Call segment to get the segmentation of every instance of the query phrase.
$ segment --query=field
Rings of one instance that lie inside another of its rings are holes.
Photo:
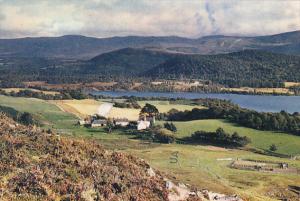
[[[285,82],[285,87],[287,88],[295,86],[300,86],[300,83],[298,82]]]
[[[32,113],[35,117],[41,120],[45,127],[50,128],[54,127],[62,129],[63,128],[65,129],[72,128],[74,123],[75,123],[77,118],[73,115],[62,111],[56,105],[46,102],[46,101],[33,98],[10,97],[0,95],[0,105],[6,106],[8,107],[12,107],[19,111]]]
[[[272,94],[286,94],[291,95],[295,94],[287,88],[254,88],[246,87],[243,87],[239,88],[222,88],[223,91],[232,92],[237,92],[242,93],[240,92],[249,93],[255,93]]]
[[[241,158],[267,160],[281,160],[273,157],[259,155],[240,150],[225,150],[215,149],[209,146],[196,146],[172,144],[170,145],[163,145],[154,148],[143,150],[129,150],[130,153],[133,153],[141,157],[150,162],[151,165],[158,169],[175,175],[178,180],[204,188],[226,193],[236,193],[242,196],[248,200],[262,201],[271,200],[270,195],[277,191],[285,191],[285,197],[292,196],[292,193],[287,191],[286,189],[288,185],[297,185],[300,181],[300,175],[277,174],[240,170],[232,169],[228,167],[231,161],[223,161],[219,159],[236,158]],[[170,158],[174,152],[178,152],[178,163],[171,163]],[[287,161],[299,167],[299,162],[295,162]]]
[[[97,113],[97,110],[102,103],[95,100],[87,99],[85,100],[64,100],[50,101],[50,102],[55,104],[62,109],[67,112],[75,115],[82,118],[87,116],[90,115]]]
[[[75,115],[81,118],[83,118],[89,115],[97,114],[99,111],[99,107],[103,104],[107,102],[108,102],[112,101],[108,99],[96,100],[88,99],[84,100],[68,100],[50,101],[58,106],[65,111]],[[139,104],[142,108],[146,103],[146,102],[154,105],[158,108],[159,112],[168,112],[170,109],[175,108],[180,111],[189,110],[193,109],[195,106],[183,105],[177,104],[169,104],[169,101],[138,101]],[[110,111],[108,115],[109,118],[127,118],[130,120],[138,120],[140,109],[122,108],[113,107]],[[116,99],[113,101],[125,101],[121,99],[120,99]],[[203,108],[200,106],[196,106],[197,108]]]
[[[35,89],[27,88],[5,88],[1,89],[8,93],[12,92],[16,92],[16,93],[22,90],[29,90],[35,92],[41,92],[47,95],[54,95],[59,94],[59,92],[53,91],[47,91]]]
[[[179,138],[190,136],[193,133],[198,130],[211,131],[215,131],[217,127],[221,127],[227,132],[232,133],[236,131],[241,135],[249,137],[252,141],[251,146],[258,149],[265,150],[269,149],[271,144],[275,144],[278,148],[277,152],[282,154],[295,155],[300,155],[300,137],[287,134],[274,132],[270,131],[261,131],[249,128],[242,127],[225,121],[226,120],[194,120],[196,121],[182,122],[173,122],[176,126],[178,130],[176,136]],[[161,124],[164,122],[158,122]]]
[[[278,200],[279,194],[297,201],[296,195],[287,189],[289,185],[299,185],[300,181],[300,175],[292,174],[279,174],[254,171],[239,170],[230,168],[231,161],[237,158],[287,162],[292,167],[296,167],[300,168],[300,161],[278,158],[270,156],[257,154],[246,150],[230,149],[226,149],[219,147],[199,145],[169,144],[162,144],[152,143],[148,144],[134,138],[134,136],[127,133],[123,130],[114,130],[112,134],[107,134],[103,128],[87,128],[75,126],[77,119],[75,115],[63,111],[53,103],[41,100],[29,98],[19,98],[0,96],[0,105],[10,106],[18,110],[30,112],[43,120],[45,128],[52,128],[71,137],[86,139],[91,139],[96,142],[100,143],[107,148],[129,153],[142,158],[149,162],[153,167],[174,177],[178,180],[198,187],[213,190],[213,191],[240,195],[247,200],[256,201],[269,201]],[[188,136],[196,130],[205,130],[210,131],[214,130],[218,127],[222,127],[228,132],[236,131],[243,135],[249,136],[252,140],[250,147],[254,147],[258,149],[268,149],[271,143],[275,143],[278,147],[278,152],[286,154],[300,154],[300,137],[271,132],[259,131],[242,127],[220,120],[197,120],[199,121],[181,122],[174,122],[178,129],[177,138]],[[150,103],[157,105],[162,110],[167,110],[175,106],[167,103],[158,101],[154,102]],[[170,158],[174,152],[177,152],[178,159],[177,163],[172,163]],[[177,105],[176,108],[186,109],[187,105]],[[124,113],[128,109],[123,110],[120,109],[120,113]],[[99,100],[100,104],[108,100]],[[83,108],[87,107],[79,101]],[[85,100],[85,104],[90,103]],[[95,104],[98,105],[96,100]]]

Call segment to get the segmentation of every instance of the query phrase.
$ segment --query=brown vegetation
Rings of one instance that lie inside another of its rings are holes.
[[[105,150],[99,145],[92,142],[67,139],[59,136],[49,131],[46,132],[32,127],[26,127],[17,124],[13,121],[0,113],[0,196],[1,200],[11,200],[22,199],[34,200],[38,199],[43,200],[144,200],[168,200],[168,192],[161,174],[157,171],[154,176],[147,173],[150,167],[147,163],[132,156],[116,152],[109,152]]]

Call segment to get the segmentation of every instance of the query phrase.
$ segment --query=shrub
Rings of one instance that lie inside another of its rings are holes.
[[[176,127],[172,122],[170,123],[168,123],[168,122],[164,124],[164,128],[165,128],[173,132],[177,132],[177,128]]]
[[[154,135],[154,139],[160,142],[161,143],[171,143],[175,142],[175,137],[172,132],[166,129],[155,129],[153,133]]]
[[[277,151],[277,146],[274,144],[272,144],[269,149],[269,150],[273,152]]]

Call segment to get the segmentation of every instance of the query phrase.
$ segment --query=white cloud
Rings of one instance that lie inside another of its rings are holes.
[[[277,0],[162,0],[50,0],[0,0],[0,37],[48,36],[53,36],[69,34],[79,34],[100,37],[131,35],[176,35],[190,37],[194,37],[213,34],[232,34],[251,35],[272,34],[300,29],[300,1],[296,0],[285,1]]]

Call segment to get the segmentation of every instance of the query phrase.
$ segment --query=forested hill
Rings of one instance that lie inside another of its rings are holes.
[[[284,81],[300,82],[300,57],[267,52],[255,50],[247,50],[228,54],[210,55],[173,54],[159,51],[129,48],[119,50],[103,54],[87,61],[71,61],[43,58],[6,58],[1,60],[0,71],[0,78],[2,85],[6,82],[10,82],[14,83],[22,81],[27,81],[40,80],[55,83],[70,83],[100,81],[108,81],[121,79],[125,79],[145,78],[154,80],[157,79],[164,79],[195,78],[222,84],[232,87],[248,86],[255,87],[274,87],[281,86]]]
[[[181,77],[190,78],[194,78],[208,80],[230,86],[273,86],[282,81],[300,81],[300,57],[272,53],[254,50],[247,50],[229,54],[213,55],[178,55],[175,57],[170,59],[145,73],[144,76],[150,76],[154,78],[183,78]]]
[[[137,75],[145,72],[173,57],[173,54],[157,51],[153,51],[149,50],[133,48],[127,48],[119,50],[97,56],[84,64],[88,67],[83,67],[83,73],[90,73],[88,72],[95,73],[115,74],[122,75]]]

